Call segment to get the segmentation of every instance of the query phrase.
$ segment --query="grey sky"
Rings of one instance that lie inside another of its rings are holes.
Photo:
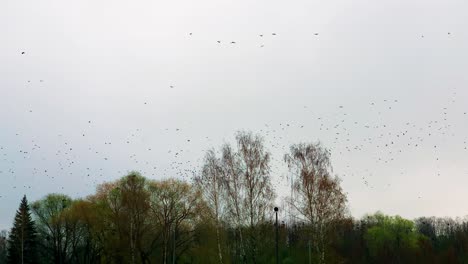
[[[130,170],[138,170],[151,179],[180,175],[183,170],[199,166],[205,150],[232,141],[235,131],[245,129],[263,134],[275,159],[273,170],[277,185],[285,185],[279,179],[285,172],[285,166],[280,160],[291,143],[320,140],[332,151],[334,172],[342,177],[351,212],[356,217],[378,210],[411,218],[424,215],[461,216],[468,214],[465,189],[468,184],[468,140],[467,89],[468,47],[468,2],[454,0],[386,1],[364,0],[342,1],[280,1],[272,0],[238,1],[210,0],[188,1],[85,1],[37,1],[0,1],[0,229],[9,227],[22,195],[26,194],[30,200],[36,200],[51,192],[62,192],[77,198],[93,193],[96,183],[116,179]]]

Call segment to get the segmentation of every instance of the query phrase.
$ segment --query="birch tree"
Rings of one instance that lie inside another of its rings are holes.
[[[320,263],[325,263],[326,235],[333,222],[343,218],[346,210],[346,197],[341,188],[339,178],[331,176],[332,170],[330,159],[330,152],[322,147],[320,143],[312,144],[303,143],[290,146],[290,153],[286,154],[284,158],[289,168],[292,175],[292,195],[289,202],[308,223],[311,227],[310,238],[315,237],[313,241],[319,256]]]
[[[222,228],[221,224],[224,205],[224,191],[222,179],[222,169],[219,158],[217,158],[214,150],[209,150],[206,154],[202,171],[200,176],[195,177],[196,186],[201,189],[203,196],[209,207],[208,213],[210,218],[214,221],[216,230],[216,239],[218,258],[219,263],[223,264],[223,253],[221,243],[220,233]]]
[[[227,203],[229,206],[229,211],[235,221],[236,227],[239,233],[241,253],[245,261],[257,263],[258,236],[257,231],[257,226],[266,221],[266,212],[272,208],[272,202],[275,197],[271,184],[270,173],[270,154],[265,149],[263,143],[263,138],[250,132],[239,131],[236,135],[237,150],[235,151],[227,144],[223,146],[222,153],[223,181],[227,196]],[[248,238],[246,241],[242,231],[242,227],[246,227],[248,231]]]

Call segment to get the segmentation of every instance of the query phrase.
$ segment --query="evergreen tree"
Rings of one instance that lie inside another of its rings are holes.
[[[37,263],[37,250],[36,231],[35,227],[34,222],[31,217],[30,209],[25,195],[22,200],[19,208],[16,214],[13,226],[11,230],[10,235],[8,241],[8,263],[14,264],[18,264]]]
[[[7,236],[8,238],[7,232],[6,230],[2,230],[1,232],[0,230],[0,264],[5,264],[7,259]]]

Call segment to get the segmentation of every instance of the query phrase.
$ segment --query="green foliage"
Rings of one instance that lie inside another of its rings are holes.
[[[371,226],[366,232],[365,237],[369,250],[370,256],[377,259],[384,259],[394,263],[399,263],[404,260],[406,255],[419,251],[419,242],[421,238],[421,235],[417,233],[413,222],[402,218],[399,216],[386,216],[380,213],[375,213],[377,214],[368,217],[367,221]]]
[[[82,200],[74,200],[63,194],[50,194],[32,205],[40,250],[36,263],[126,263],[172,263],[174,254],[176,263],[220,263],[219,249],[223,256],[223,264],[240,263],[254,263],[253,260],[243,260],[240,248],[239,234],[255,237],[257,242],[255,263],[275,263],[275,234],[272,219],[258,223],[253,230],[249,225],[234,228],[224,221],[217,223],[203,199],[199,189],[186,182],[174,179],[154,181],[145,178],[137,173],[132,173],[116,181],[102,184],[94,195]],[[325,263],[468,263],[468,223],[449,219],[423,218],[411,221],[398,216],[391,216],[377,213],[365,217],[361,220],[343,219],[328,223],[329,228],[326,234]],[[310,263],[322,262],[321,255],[317,248],[317,237],[310,235],[311,226],[306,222],[283,222],[280,217],[279,235],[280,263]]]
[[[44,198],[32,204],[32,209],[40,238],[40,256],[44,263],[64,263],[70,260],[71,254],[72,254],[71,249],[72,230],[67,218],[65,218],[63,213],[72,203],[72,199],[66,195],[60,194],[49,194]]]
[[[72,264],[91,263],[141,264],[158,263],[224,264],[251,263],[276,263],[276,232],[273,220],[273,201],[276,196],[272,187],[269,174],[270,160],[269,153],[265,151],[261,137],[246,133],[238,133],[236,149],[224,144],[219,155],[213,151],[207,153],[201,175],[195,178],[193,183],[176,179],[150,180],[135,171],[117,180],[99,185],[95,193],[84,199],[74,200],[64,194],[50,194],[32,204],[33,222],[26,199],[22,201],[7,243],[4,232],[0,237],[0,264],[4,263],[8,245],[9,263],[21,263],[17,248],[23,248],[25,263],[68,263]],[[391,263],[468,263],[468,220],[437,218],[420,218],[413,221],[397,216],[390,216],[378,213],[356,220],[346,217],[346,196],[340,185],[339,179],[330,175],[329,153],[318,144],[301,144],[292,146],[290,155],[285,157],[292,172],[302,176],[294,184],[296,195],[285,200],[291,205],[291,210],[280,209],[280,223],[278,229],[279,263],[376,263],[380,264]]]

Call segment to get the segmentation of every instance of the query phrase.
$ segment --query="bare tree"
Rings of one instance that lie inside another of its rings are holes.
[[[195,177],[195,183],[203,191],[203,196],[209,207],[209,216],[215,221],[216,235],[216,239],[218,254],[218,259],[220,264],[223,264],[223,255],[222,251],[220,234],[221,224],[221,220],[223,209],[223,195],[222,168],[219,160],[216,156],[214,150],[209,150],[206,154],[202,172],[200,176]]]
[[[293,176],[292,183],[292,194],[290,198],[290,203],[306,220],[312,228],[311,234],[316,236],[315,244],[319,254],[320,262],[324,264],[325,258],[325,236],[332,223],[344,217],[346,206],[346,197],[340,186],[340,182],[338,177],[331,177],[332,169],[330,159],[330,152],[322,147],[320,143],[312,144],[302,143],[290,146],[290,154],[285,154],[285,160]]]
[[[222,148],[222,182],[224,190],[226,194],[227,216],[227,223],[231,224],[239,237],[238,250],[236,247],[236,256],[240,255],[243,260],[246,257],[242,227],[244,224],[244,217],[242,203],[244,197],[241,191],[243,188],[241,174],[239,167],[238,160],[231,146],[226,143]]]
[[[249,132],[238,132],[236,136],[237,148],[237,152],[234,152],[230,146],[226,144],[222,149],[222,155],[223,181],[227,196],[228,211],[234,220],[239,233],[241,253],[244,259],[247,257],[246,252],[246,246],[248,246],[249,258],[252,263],[256,263],[257,247],[257,240],[256,227],[266,220],[266,212],[271,207],[274,196],[270,180],[270,166],[269,168],[270,155],[264,148],[262,138]],[[248,226],[249,236],[247,241],[244,240],[242,228]]]

